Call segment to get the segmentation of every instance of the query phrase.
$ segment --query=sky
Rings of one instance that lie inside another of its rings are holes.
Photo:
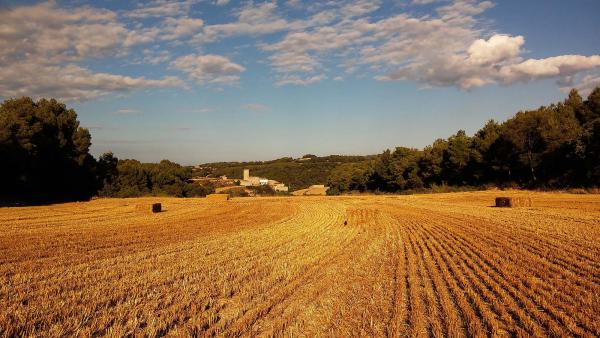
[[[501,122],[518,112],[563,100],[572,87],[587,95],[600,81],[600,0],[495,0],[344,0],[318,1],[296,0],[264,1],[202,0],[168,1],[52,1],[48,2],[0,0],[0,99],[23,96],[57,98],[76,110],[82,125],[92,132],[92,153],[96,156],[111,150],[117,157],[153,161],[169,159],[186,165],[217,161],[266,160],[289,156],[341,154],[358,155],[375,154],[397,146],[422,148],[461,129],[472,135],[490,118]]]

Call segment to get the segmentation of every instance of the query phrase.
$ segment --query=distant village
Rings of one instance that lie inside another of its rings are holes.
[[[243,175],[242,179],[233,179],[226,176],[212,177],[193,177],[190,181],[202,183],[210,183],[214,185],[216,193],[229,193],[236,190],[243,190],[247,195],[252,196],[256,195],[256,188],[263,187],[268,187],[275,192],[288,193],[289,191],[289,187],[283,183],[276,180],[263,177],[255,176],[250,176],[250,169],[243,169]],[[291,193],[291,195],[299,196],[306,195],[326,195],[326,193],[329,188],[324,185],[313,185],[307,188],[297,190]],[[201,169],[201,166],[196,166],[195,169]]]

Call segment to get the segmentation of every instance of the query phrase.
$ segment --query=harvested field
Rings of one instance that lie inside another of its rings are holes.
[[[107,199],[40,207],[0,208],[0,336],[178,335],[373,336],[590,336],[600,336],[600,195],[510,192],[510,196],[531,197],[534,207],[493,208],[497,192],[482,192],[400,196],[307,197],[283,198],[237,198],[225,203],[212,203],[203,199]],[[135,205],[162,202],[163,212],[155,214],[138,212]]]
[[[206,196],[207,201],[208,200],[223,201],[229,200],[229,195],[227,194],[220,193],[216,193],[214,194],[210,194]]]
[[[313,185],[308,188],[304,189],[297,190],[291,193],[292,195],[297,196],[326,196],[328,189],[329,191],[329,187],[325,187],[324,185]]]

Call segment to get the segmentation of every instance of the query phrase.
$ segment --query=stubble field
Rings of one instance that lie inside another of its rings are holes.
[[[0,336],[190,336],[438,336],[600,336],[600,196],[551,193],[489,192],[396,196],[306,197],[284,198],[243,198],[214,203],[201,199],[105,199],[40,207],[0,208]],[[533,199],[534,207],[505,209],[491,207],[495,195],[528,195]],[[137,210],[137,204],[161,201],[166,212],[153,214]]]

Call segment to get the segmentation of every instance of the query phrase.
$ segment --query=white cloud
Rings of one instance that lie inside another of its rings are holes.
[[[56,62],[80,60],[86,57],[95,57],[108,55],[113,53],[122,45],[122,41],[127,37],[128,31],[124,26],[116,21],[116,13],[107,10],[88,8],[87,7],[68,10],[57,8],[53,2],[49,2],[30,6],[24,6],[0,10],[0,63],[4,64],[16,60],[21,60],[25,57],[39,57],[51,62]]]
[[[299,75],[293,73],[313,73],[323,68],[323,64],[321,60],[329,52],[350,47],[354,44],[361,43],[362,33],[345,24],[340,27],[338,26],[334,27],[326,26],[317,28],[310,32],[303,31],[288,33],[281,41],[268,45],[261,46],[263,50],[275,52],[269,58],[274,68],[280,75],[276,85],[285,85],[290,84],[301,85],[305,85],[317,82],[323,79],[324,75],[318,75],[312,74],[309,76]]]
[[[249,3],[234,13],[238,21],[230,23],[209,25],[205,27],[204,31],[196,36],[194,42],[211,42],[229,36],[247,34],[267,34],[287,29],[289,25],[287,21],[283,19],[275,13],[278,5],[274,2],[264,2],[259,4]]]
[[[445,21],[453,21],[457,23],[462,23],[473,22],[474,20],[473,16],[483,13],[486,10],[495,6],[491,1],[467,0],[454,0],[452,4],[444,6],[438,8],[437,11]]]
[[[189,55],[178,58],[171,63],[172,67],[187,73],[190,78],[201,84],[211,83],[222,84],[233,84],[239,81],[241,73],[245,71],[244,67],[231,61],[227,58],[219,55],[212,55]]]
[[[342,16],[346,19],[350,19],[354,17],[361,16],[372,12],[378,9],[380,5],[380,1],[376,0],[356,0],[343,6],[340,11]]]
[[[171,60],[172,56],[170,52],[166,50],[162,50],[144,49],[142,52],[143,56],[133,61],[134,64],[150,64],[155,65],[167,62]]]
[[[270,57],[272,64],[276,70],[283,73],[296,72],[312,72],[321,66],[320,65],[319,61],[315,58],[307,54],[290,52],[283,52],[274,55]]]
[[[482,65],[486,65],[493,64],[518,57],[521,53],[521,47],[525,41],[523,36],[512,37],[508,35],[497,34],[491,37],[487,40],[481,39],[476,40],[469,48],[468,51],[469,56],[467,61]]]
[[[411,4],[416,5],[424,5],[433,3],[438,1],[440,0],[412,0],[411,3]]]
[[[112,11],[87,7],[68,9],[57,8],[55,1],[41,4],[4,9],[0,11],[0,84],[0,93],[5,97],[20,96],[24,95],[37,97],[48,96],[70,101],[79,101],[93,99],[115,93],[121,93],[139,89],[182,86],[183,82],[173,76],[160,79],[150,79],[105,73],[96,73],[85,67],[75,64],[90,58],[97,58],[115,56],[126,51],[128,47],[146,40],[141,33],[130,31],[121,23],[117,21],[117,15]]]
[[[493,6],[489,1],[481,2],[462,0],[438,9],[439,17],[424,17],[418,18],[403,14],[373,22],[357,22],[356,28],[366,36],[376,36],[374,41],[355,39],[364,42],[360,49],[360,58],[346,60],[345,64],[355,67],[361,64],[379,72],[375,79],[383,81],[415,81],[427,86],[456,86],[463,89],[469,89],[493,83],[508,84],[552,77],[563,77],[599,67],[597,56],[566,55],[536,60],[522,60],[522,48],[526,39],[522,36],[512,36],[504,34],[495,34],[486,39],[481,37],[484,31],[478,27],[478,22],[475,16]]]
[[[76,65],[59,66],[55,65],[45,65],[38,62],[25,62],[14,63],[0,72],[0,93],[6,97],[30,96],[37,97],[53,97],[68,101],[81,101],[93,99],[116,93],[122,93],[140,89],[183,86],[182,81],[174,77],[167,77],[157,80],[104,73],[94,73],[87,69]]]
[[[167,18],[163,21],[165,26],[162,33],[162,38],[168,40],[173,39],[177,39],[186,36],[192,35],[196,33],[201,30],[204,25],[204,20],[192,18],[184,17],[178,18]]]
[[[569,92],[573,87],[577,89],[581,95],[585,97],[589,95],[596,87],[600,86],[600,74],[589,74],[584,76],[581,80],[573,86],[573,85],[566,86],[560,88],[564,92]]]
[[[589,56],[573,55],[565,55],[539,59],[531,59],[518,63],[503,66],[498,72],[501,80],[506,83],[523,82],[545,78],[574,75],[579,72],[590,70],[600,67],[600,55]]]
[[[223,56],[201,53],[211,47],[209,43],[230,37],[246,35],[251,38],[269,34],[269,43],[259,42],[255,45],[264,53],[274,73],[275,85],[307,85],[319,82],[334,74],[354,73],[358,77],[372,75],[376,80],[417,82],[423,86],[452,86],[468,89],[490,84],[509,84],[547,78],[575,79],[600,68],[600,55],[561,55],[535,59],[525,59],[525,37],[491,32],[487,21],[479,16],[494,5],[491,1],[468,0],[441,1],[427,0],[412,0],[411,5],[438,3],[437,9],[431,14],[419,16],[406,12],[393,15],[380,10],[380,1],[350,0],[315,2],[287,1],[280,9],[276,1],[249,1],[231,10],[232,22],[210,24],[211,17],[192,17],[192,6],[200,0],[173,1],[155,0],[126,12],[86,7],[61,8],[54,2],[8,8],[0,11],[0,87],[3,95],[54,95],[75,100],[84,100],[136,89],[181,86],[182,82],[173,76],[157,79],[93,72],[84,62],[92,58],[128,58],[124,62],[154,65],[168,64],[170,68],[182,71],[199,84],[233,84],[238,82],[245,67]],[[165,46],[186,46],[195,48],[196,54],[175,58]],[[289,12],[305,14],[303,18],[283,16]],[[216,5],[227,5],[228,0],[210,0]],[[52,85],[51,77],[62,79],[61,83]],[[584,83],[592,83],[596,77],[590,75]]]
[[[141,7],[126,13],[127,16],[134,18],[164,17],[173,17],[183,15],[185,15],[189,12],[190,8],[195,1],[191,0],[182,1],[160,0],[154,0]]]
[[[315,83],[325,80],[328,76],[322,75],[316,75],[304,78],[294,75],[285,76],[278,80],[276,84],[279,86],[290,85],[299,85],[304,86]]]

